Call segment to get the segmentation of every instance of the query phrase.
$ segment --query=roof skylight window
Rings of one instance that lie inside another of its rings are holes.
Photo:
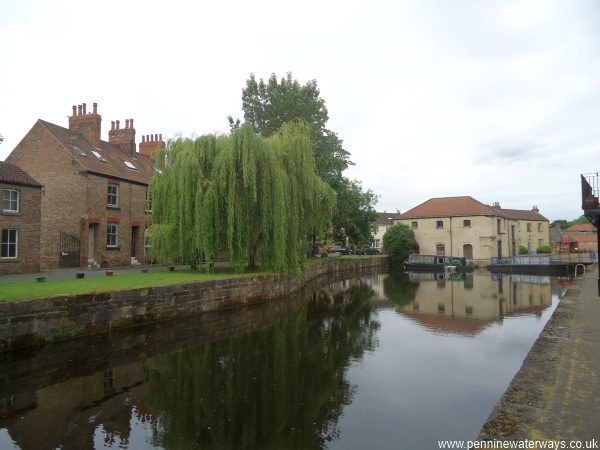
[[[124,160],[123,163],[129,168],[134,170],[138,170],[133,163],[127,160]]]
[[[87,158],[87,154],[76,145],[74,144],[70,144],[70,146],[74,152],[81,156],[86,156]]]
[[[104,162],[107,162],[105,158],[97,151],[95,150],[93,150],[91,151],[94,156],[100,160]]]

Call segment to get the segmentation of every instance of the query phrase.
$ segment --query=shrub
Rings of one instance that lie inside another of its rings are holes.
[[[390,265],[395,266],[401,266],[411,253],[415,251],[418,246],[413,231],[407,225],[401,224],[395,224],[387,229],[383,237],[383,250],[388,256]]]
[[[528,248],[525,246],[521,245],[520,247],[519,245],[519,254],[521,255],[525,255],[529,253]]]
[[[548,245],[542,245],[537,248],[537,253],[542,254],[548,254],[552,253],[552,247]]]

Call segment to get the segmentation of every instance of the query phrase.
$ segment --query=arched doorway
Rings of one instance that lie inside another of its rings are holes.
[[[468,260],[472,260],[473,258],[473,246],[470,244],[464,244],[463,247],[463,254],[464,258]]]

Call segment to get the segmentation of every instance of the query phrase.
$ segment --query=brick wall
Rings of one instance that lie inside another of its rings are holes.
[[[14,229],[18,230],[17,252],[17,259],[4,259],[0,258],[0,274],[4,274],[26,272],[37,272],[40,268],[40,244],[41,204],[42,188],[0,183],[0,199],[1,201],[3,189],[13,189],[19,191],[19,209],[18,213],[4,212],[0,203],[0,233],[2,229]]]
[[[41,267],[58,267],[60,259],[60,232],[68,233],[79,237],[79,225],[86,196],[86,188],[85,177],[80,171],[80,166],[52,135],[45,130],[38,121],[34,126],[8,157],[6,161],[18,165],[44,186],[44,193],[42,200],[40,255]]]
[[[148,217],[145,211],[147,186],[130,183],[123,181],[97,176],[91,174],[86,177],[87,187],[86,209],[82,214],[83,219],[81,227],[82,257],[82,264],[87,265],[87,259],[92,257],[98,263],[105,261],[111,266],[127,265],[131,264],[132,248],[132,237],[135,232],[135,256],[140,262],[144,261],[143,237]],[[118,240],[116,248],[107,246],[107,223],[114,223],[118,225]],[[118,187],[118,207],[107,207],[108,185],[114,185]],[[93,255],[88,255],[90,231],[94,233]]]

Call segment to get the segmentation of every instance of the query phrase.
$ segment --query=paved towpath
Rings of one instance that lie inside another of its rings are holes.
[[[597,291],[598,267],[594,266],[584,277],[575,281],[562,298],[552,317],[540,335],[516,376],[498,404],[480,434],[479,439],[522,440],[562,440],[566,441],[577,440],[583,441],[584,449],[587,441],[600,440],[600,298]]]
[[[35,281],[35,278],[43,275],[48,279],[52,279],[75,278],[75,274],[81,272],[85,273],[85,277],[96,276],[104,276],[107,269],[93,268],[61,268],[57,269],[51,269],[36,273],[8,275],[0,275],[0,284],[3,283],[25,281]],[[141,270],[140,266],[127,266],[125,267],[118,267],[110,268],[114,274],[137,272]],[[156,265],[147,265],[143,267],[147,269],[151,272],[167,270],[166,266]],[[189,270],[189,265],[184,267]]]

